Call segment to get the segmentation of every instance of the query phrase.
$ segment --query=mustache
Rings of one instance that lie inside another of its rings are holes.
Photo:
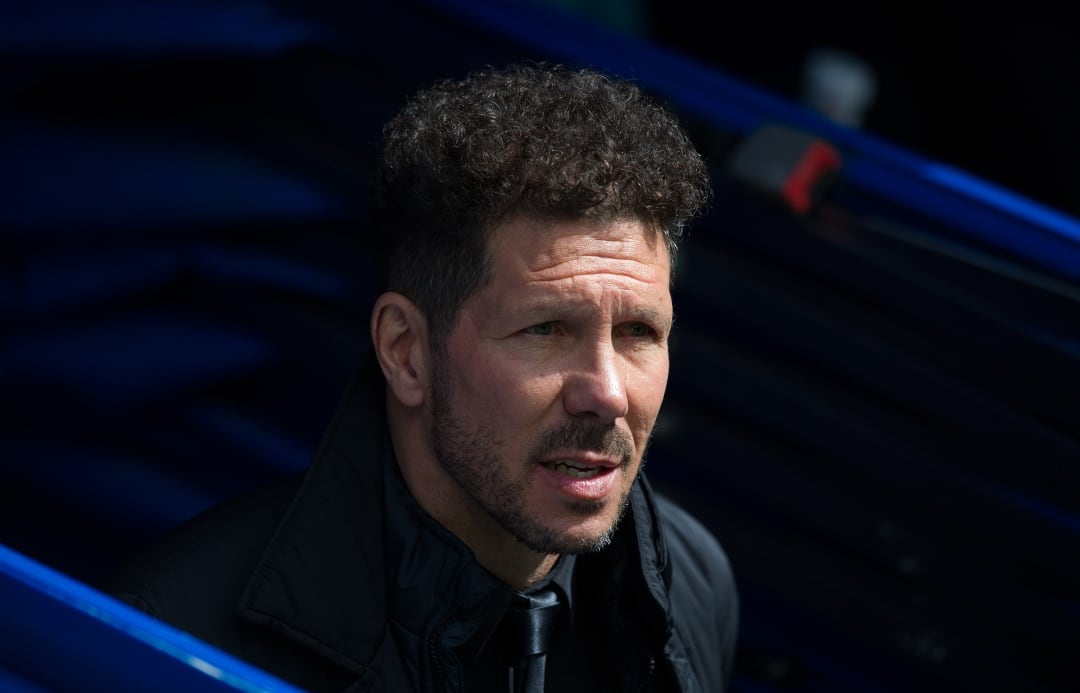
[[[631,461],[634,450],[634,444],[630,435],[613,424],[604,424],[600,425],[581,420],[572,420],[552,427],[542,432],[533,446],[531,458],[538,459],[548,456],[557,451],[569,449],[591,451],[619,459],[623,465]]]

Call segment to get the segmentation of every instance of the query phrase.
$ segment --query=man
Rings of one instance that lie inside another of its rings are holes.
[[[110,586],[115,595],[307,689],[365,691],[722,691],[730,678],[737,625],[737,598],[728,562],[715,539],[684,511],[653,495],[640,469],[665,390],[673,315],[670,285],[680,231],[709,199],[707,169],[674,118],[631,84],[590,71],[538,65],[516,65],[434,85],[411,99],[384,131],[374,197],[383,290],[372,310],[373,374],[362,374],[341,405],[306,475],[209,512],[127,570]]]

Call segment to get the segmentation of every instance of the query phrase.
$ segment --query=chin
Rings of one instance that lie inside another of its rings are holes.
[[[532,550],[548,554],[580,554],[597,552],[610,544],[622,513],[608,513],[597,514],[582,521],[580,513],[574,520],[557,527],[551,526],[544,527],[535,525],[518,534],[518,539]]]
[[[582,532],[567,542],[567,553],[581,554],[598,552],[610,545],[615,534],[619,518],[615,518],[605,523],[603,527],[592,531]]]

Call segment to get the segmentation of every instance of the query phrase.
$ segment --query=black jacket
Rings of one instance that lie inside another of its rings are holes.
[[[388,457],[381,401],[383,387],[362,378],[344,398],[308,471],[199,516],[116,575],[105,588],[115,596],[303,688],[314,691],[406,692],[415,680],[422,691],[460,691],[461,674],[454,651],[484,619],[487,609],[508,599],[508,591],[477,564],[468,548],[424,513],[386,470]],[[641,690],[722,691],[731,672],[737,625],[737,599],[730,565],[716,540],[683,510],[653,495],[643,477],[635,484],[630,507],[610,546],[597,553],[577,557],[574,589],[610,613],[611,633],[604,635],[628,660],[624,684]]]

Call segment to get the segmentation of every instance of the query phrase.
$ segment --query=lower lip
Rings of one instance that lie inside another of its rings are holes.
[[[566,495],[579,500],[600,500],[608,496],[614,485],[618,468],[602,468],[595,476],[584,478],[573,477],[542,465],[538,465],[539,473],[544,482]]]

